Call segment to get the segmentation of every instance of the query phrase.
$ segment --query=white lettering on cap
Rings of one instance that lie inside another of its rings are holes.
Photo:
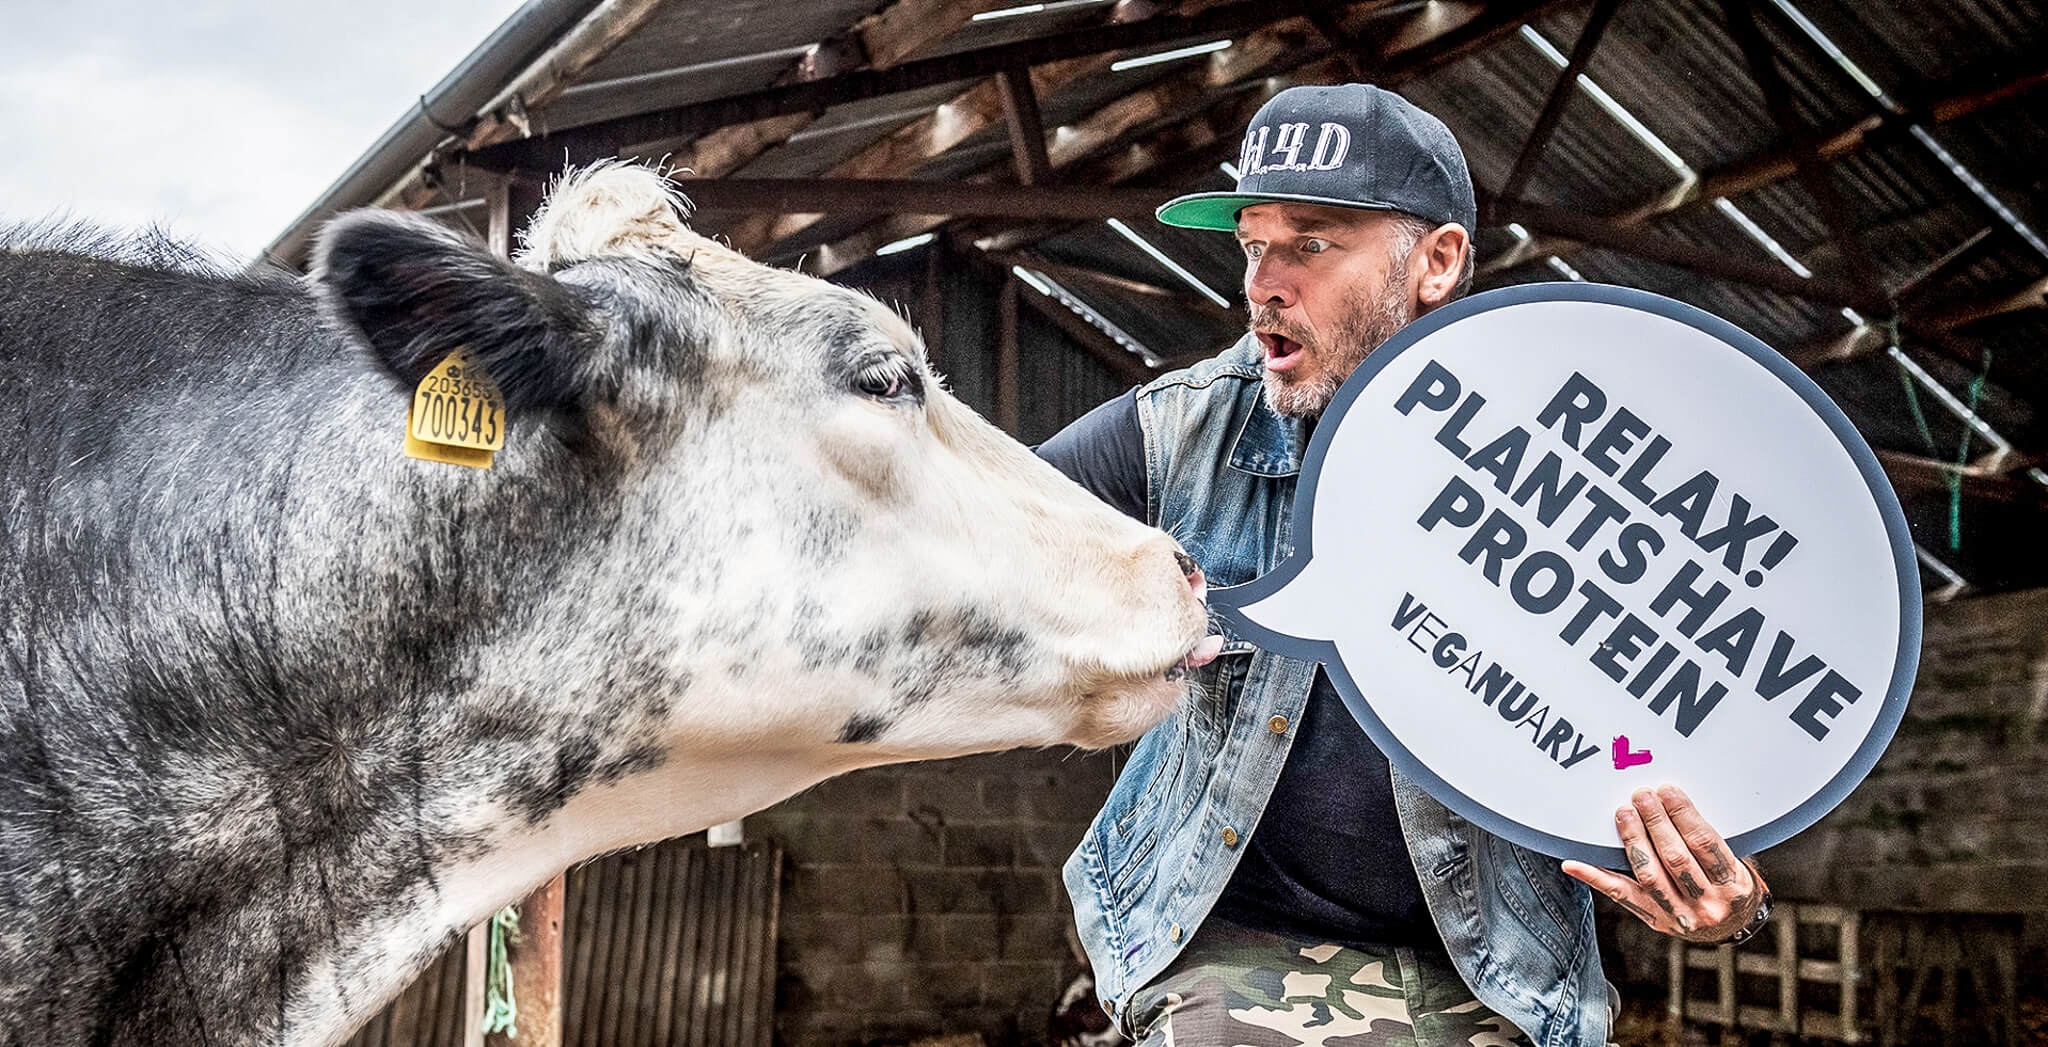
[[[1320,126],[1308,170],[1333,170],[1339,168],[1345,160],[1351,141],[1351,137],[1348,127],[1335,122],[1324,122]]]
[[[1306,142],[1308,123],[1299,122],[1260,126],[1247,132],[1242,146],[1239,165],[1241,176],[1259,175],[1274,171],[1324,171],[1340,168],[1348,154],[1352,138],[1349,129],[1340,123],[1324,122],[1320,126],[1308,160],[1303,163],[1300,154]],[[1270,154],[1266,149],[1269,133],[1274,131]]]
[[[1264,124],[1256,128],[1247,131],[1242,147],[1239,165],[1241,176],[1257,174],[1264,170],[1260,163],[1261,156],[1266,138],[1270,128]]]
[[[1275,158],[1284,154],[1286,162],[1272,165],[1272,169],[1289,170],[1300,170],[1299,154],[1303,144],[1308,125],[1304,123],[1288,123],[1279,125],[1272,152]]]

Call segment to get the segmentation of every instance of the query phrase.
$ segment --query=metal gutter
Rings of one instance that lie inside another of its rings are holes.
[[[318,227],[336,213],[373,202],[388,188],[409,174],[451,132],[444,127],[466,124],[509,83],[600,4],[600,0],[529,0],[397,120],[352,166],[266,248],[257,263],[299,267]]]

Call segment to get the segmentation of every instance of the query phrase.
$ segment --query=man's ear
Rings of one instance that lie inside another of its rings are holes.
[[[550,277],[517,268],[480,245],[417,215],[364,209],[328,222],[314,251],[313,282],[318,294],[340,324],[367,344],[385,367],[409,387],[417,384],[451,352],[460,347],[492,377],[512,410],[568,406],[582,398],[591,355],[602,338],[583,293]]]
[[[1421,271],[1417,287],[1418,313],[1426,312],[1451,300],[1464,274],[1471,247],[1470,234],[1460,223],[1449,223],[1439,226],[1424,235],[1411,255],[1411,265],[1419,261]]]

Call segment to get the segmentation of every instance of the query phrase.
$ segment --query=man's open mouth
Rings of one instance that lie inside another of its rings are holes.
[[[1302,349],[1301,343],[1275,332],[1259,331],[1254,334],[1265,350],[1265,360],[1267,368],[1281,371],[1293,363]]]

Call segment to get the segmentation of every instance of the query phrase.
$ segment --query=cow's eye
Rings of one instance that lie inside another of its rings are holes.
[[[858,392],[877,399],[896,399],[912,389],[907,367],[902,361],[887,361],[868,365],[856,373],[854,385]]]

